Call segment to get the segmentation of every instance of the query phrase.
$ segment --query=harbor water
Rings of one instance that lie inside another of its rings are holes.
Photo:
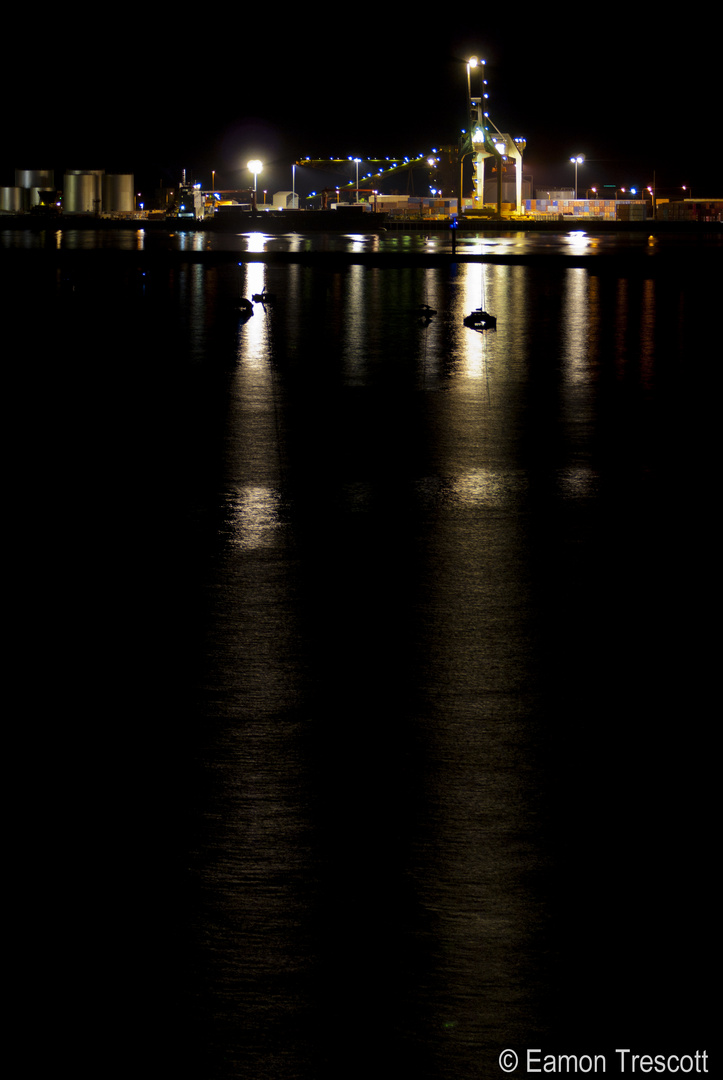
[[[0,232],[10,442],[14,657],[23,661],[27,725],[15,722],[24,811],[18,858],[24,946],[18,1012],[52,1035],[53,1056],[92,1076],[118,1060],[146,1075],[215,1080],[319,1080],[385,1073],[422,1080],[475,1080],[503,1075],[502,1051],[543,1054],[605,1056],[608,1074],[621,1071],[616,1050],[675,1056],[712,1050],[711,951],[715,940],[711,627],[717,606],[712,516],[719,474],[711,389],[718,358],[719,238],[501,233],[452,242],[444,235],[275,237],[91,232],[47,235]],[[478,306],[497,316],[496,330],[477,332],[462,322]],[[247,318],[236,301],[260,296]]]

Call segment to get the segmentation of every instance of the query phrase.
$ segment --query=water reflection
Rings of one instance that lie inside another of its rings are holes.
[[[246,240],[246,249],[250,252],[260,252],[266,250],[269,238],[263,232],[255,232],[250,234],[249,234]]]
[[[582,466],[571,466],[560,473],[558,478],[560,493],[563,499],[573,498],[577,499],[594,497],[598,493],[599,479],[599,474],[591,468]]]
[[[620,233],[614,232],[595,233],[588,230],[563,231],[485,230],[478,233],[444,228],[431,231],[364,233],[300,233],[268,234],[261,230],[245,233],[186,230],[182,226],[167,230],[147,229],[143,242],[144,249],[186,252],[282,252],[293,253],[338,252],[359,253],[452,254],[453,250],[460,258],[490,254],[496,257],[544,254],[569,254],[594,256],[599,254],[643,251],[652,257],[671,248],[684,247],[690,240],[684,235],[660,233],[651,238],[645,231]],[[132,225],[127,228],[58,230],[57,246],[90,250],[104,247],[128,249],[137,248],[139,229]],[[45,229],[0,229],[0,248],[43,248],[48,240]],[[706,244],[720,246],[723,242],[721,234],[711,234],[705,237]]]
[[[588,286],[589,279],[587,270],[580,268],[570,268],[565,272],[562,312],[563,363],[566,381],[576,382],[586,377],[587,345],[589,337]]]
[[[507,470],[502,471],[483,466],[469,471],[461,473],[451,479],[448,490],[453,499],[457,500],[460,504],[469,508],[476,507],[499,507],[503,504],[520,498],[524,490],[524,478]]]
[[[370,325],[374,321],[373,303],[367,291],[367,272],[364,267],[357,265],[349,267],[347,284],[349,288],[346,301],[341,325],[343,338],[342,351],[345,379],[348,384],[361,384],[364,380],[365,369],[369,360],[367,342]]]
[[[660,282],[564,266],[458,264],[450,267],[242,263],[232,258],[227,278],[189,275],[186,289],[206,292],[204,333],[209,344],[213,290],[250,295],[271,288],[280,301],[235,327],[223,389],[223,467],[205,495],[218,506],[215,556],[201,571],[211,582],[207,707],[218,741],[207,738],[206,716],[197,740],[212,781],[197,833],[203,886],[198,933],[214,1012],[208,1044],[250,1076],[329,1076],[322,1056],[381,1017],[389,1042],[401,1060],[412,1046],[424,1063],[414,1073],[438,1080],[495,1074],[494,1045],[503,1034],[519,1046],[556,1011],[565,1014],[580,986],[594,996],[595,986],[559,976],[559,953],[590,949],[592,935],[612,943],[623,922],[586,881],[581,917],[577,867],[615,870],[586,827],[599,802],[609,835],[625,847],[625,830],[609,824],[611,771],[602,779],[598,684],[617,675],[595,630],[608,584],[617,616],[627,611],[627,594],[608,567],[628,544],[640,571],[630,504],[620,494],[620,474],[632,475],[625,433],[634,429],[636,450],[652,435],[640,421],[659,374],[655,319],[665,307]],[[482,303],[499,318],[496,333],[479,334],[461,325],[465,314]],[[304,243],[308,240],[258,237],[251,243]],[[373,1003],[362,1000],[364,976],[374,987]],[[437,313],[420,326],[420,302]],[[639,718],[631,716],[625,730],[626,748]]]
[[[591,243],[590,239],[584,231],[573,231],[567,234],[566,241],[569,249],[572,253],[577,254],[586,252]]]
[[[244,487],[235,487],[228,493],[227,500],[226,518],[230,544],[241,549],[255,549],[273,546],[277,542],[280,525],[280,496],[278,490],[267,487],[249,485]]]
[[[170,234],[169,238],[175,241],[174,247],[179,251],[194,252],[198,252],[211,249],[211,237],[206,233],[195,231],[186,231],[179,229]]]

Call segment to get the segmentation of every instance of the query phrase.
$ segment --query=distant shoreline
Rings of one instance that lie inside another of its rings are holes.
[[[584,231],[590,233],[631,232],[698,234],[723,232],[723,222],[636,220],[629,221],[574,217],[568,215],[552,220],[472,218],[466,217],[458,218],[456,233],[539,231],[563,233]],[[185,232],[240,233],[264,231],[260,226],[263,215],[259,212],[247,229],[242,228],[238,220],[228,224],[168,219],[124,219],[97,217],[89,215],[0,214],[0,230],[57,231],[143,230],[174,233]],[[453,232],[450,219],[386,220],[382,225],[376,224],[369,230],[363,229],[363,215],[359,214],[359,231],[414,232]],[[349,220],[335,222],[335,210],[328,210],[329,228],[320,230],[317,216],[314,231],[349,232]],[[281,212],[267,222],[274,227],[268,231],[283,234],[284,230],[279,228]],[[297,218],[287,231],[303,234],[303,230],[296,227]]]

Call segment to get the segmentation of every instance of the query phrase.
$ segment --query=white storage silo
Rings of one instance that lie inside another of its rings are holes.
[[[21,212],[25,208],[27,192],[21,187],[15,186],[13,187],[0,187],[0,211],[11,213],[16,213]]]
[[[102,184],[103,170],[71,170],[65,173],[64,181],[63,209],[65,213],[99,213],[102,208]]]
[[[40,191],[55,190],[54,170],[23,170],[15,169],[15,186],[27,192],[25,199],[25,208],[40,204]]]

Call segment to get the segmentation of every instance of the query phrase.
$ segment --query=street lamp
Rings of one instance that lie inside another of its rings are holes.
[[[359,165],[361,160],[356,156],[353,160],[356,168],[356,195],[355,202],[359,204]]]
[[[468,104],[481,105],[481,98],[473,98],[471,92],[471,69],[475,68],[481,65],[486,65],[486,60],[477,58],[473,56],[467,61],[466,65],[468,92]],[[484,79],[482,83],[486,85],[486,81]]]
[[[574,196],[577,200],[577,171],[578,165],[584,163],[584,156],[578,155],[570,158],[570,162],[574,164],[575,168],[575,194]]]
[[[262,170],[263,166],[261,161],[253,159],[248,162],[247,166],[254,176],[254,193],[257,189],[257,176]]]
[[[262,171],[263,166],[261,161],[256,159],[248,161],[247,166],[254,176],[254,183],[252,201],[252,209],[255,213],[257,209],[257,179],[258,173]]]

